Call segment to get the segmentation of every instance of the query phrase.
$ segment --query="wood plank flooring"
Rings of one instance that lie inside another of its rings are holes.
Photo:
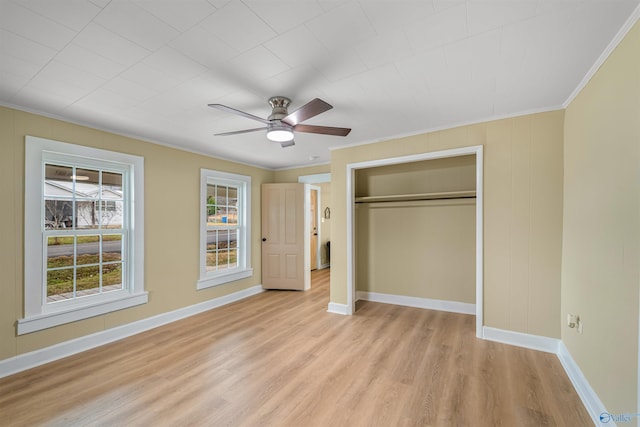
[[[452,426],[584,426],[593,425],[555,355],[476,339],[474,316],[367,302],[359,303],[357,314],[350,317],[327,313],[329,269],[314,272],[310,292],[271,291],[0,380],[0,426]]]

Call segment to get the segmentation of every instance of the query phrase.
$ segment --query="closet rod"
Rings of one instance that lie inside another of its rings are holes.
[[[472,198],[476,198],[476,190],[470,191],[462,191],[440,192],[427,193],[405,194],[378,196],[367,196],[355,197],[355,203],[361,203],[386,202],[409,201],[432,200],[453,199]]]

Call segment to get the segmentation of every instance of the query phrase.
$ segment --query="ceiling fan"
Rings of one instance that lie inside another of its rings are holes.
[[[327,111],[333,107],[326,102],[318,98],[314,99],[290,114],[287,109],[291,102],[291,99],[281,96],[273,96],[268,101],[272,108],[272,114],[266,119],[220,104],[208,104],[208,106],[224,111],[258,121],[266,125],[265,127],[255,128],[229,132],[214,134],[217,136],[234,135],[264,130],[267,130],[267,138],[272,141],[280,143],[283,148],[295,145],[293,131],[300,132],[339,136],[347,136],[351,130],[350,128],[332,127],[301,124],[301,122]]]

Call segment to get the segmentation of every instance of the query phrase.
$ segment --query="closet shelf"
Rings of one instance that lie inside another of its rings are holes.
[[[475,189],[470,191],[461,191],[441,192],[406,194],[400,194],[380,196],[367,196],[355,197],[355,203],[361,203],[386,202],[407,201],[431,200],[446,199],[471,198],[476,198],[476,193]]]

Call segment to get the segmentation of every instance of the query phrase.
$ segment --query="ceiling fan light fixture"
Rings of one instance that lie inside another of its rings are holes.
[[[274,124],[269,126],[267,133],[267,137],[270,141],[277,142],[283,142],[292,141],[294,137],[293,131],[288,126],[280,124]]]

